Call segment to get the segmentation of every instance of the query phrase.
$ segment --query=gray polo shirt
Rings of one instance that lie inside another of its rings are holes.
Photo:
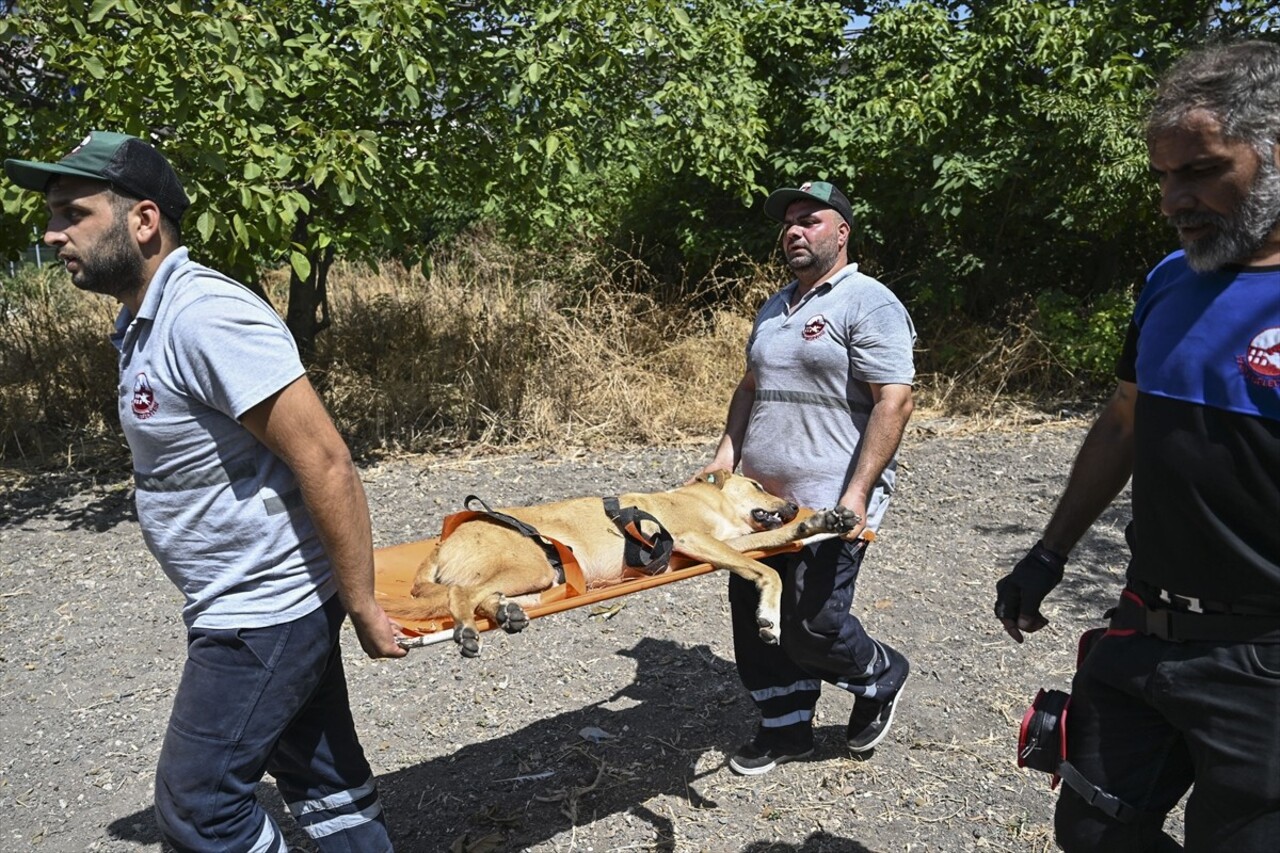
[[[293,472],[238,422],[244,413],[304,375],[293,337],[272,308],[245,288],[190,259],[185,248],[168,255],[150,283],[136,319],[122,308],[112,340],[120,350],[119,417],[133,455],[137,510],[145,541],[165,572],[186,597],[183,615],[186,625],[213,628],[261,627],[293,620],[315,609],[336,590],[329,563],[302,502]]]
[[[813,509],[835,506],[849,482],[873,403],[868,383],[910,385],[914,378],[912,351],[916,332],[904,306],[887,287],[860,272],[851,263],[811,290],[791,313],[786,309],[798,283],[794,281],[767,301],[757,315],[747,347],[747,362],[756,379],[756,391],[742,450],[742,472],[760,481],[767,490]],[[896,456],[882,475],[867,504],[868,528],[876,530],[884,514],[896,475]]]

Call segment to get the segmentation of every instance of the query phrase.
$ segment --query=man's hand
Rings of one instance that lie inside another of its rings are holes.
[[[351,620],[362,648],[370,658],[397,658],[407,656],[408,650],[397,645],[394,627],[380,606],[374,605],[371,609],[358,615],[354,612],[350,613]]]
[[[856,519],[854,525],[838,537],[846,541],[855,541],[860,538],[866,529],[866,508],[864,499],[849,500],[847,495],[839,504],[850,511]]]
[[[1007,633],[1019,644],[1023,641],[1023,631],[1030,633],[1042,628],[1049,623],[1039,610],[1044,597],[1062,580],[1066,558],[1046,548],[1042,542],[1037,542],[1028,554],[1018,562],[1011,573],[996,583],[995,615],[1001,620]]]

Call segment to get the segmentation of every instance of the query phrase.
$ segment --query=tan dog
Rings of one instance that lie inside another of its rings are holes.
[[[819,534],[839,534],[855,528],[858,518],[844,507],[819,512],[798,521],[796,505],[766,492],[756,480],[716,470],[668,492],[620,494],[619,504],[646,512],[672,535],[674,552],[731,571],[754,583],[761,593],[757,614],[761,638],[770,643],[779,642],[781,580],[775,570],[739,552],[774,548]],[[418,569],[412,593],[416,598],[383,602],[388,615],[419,619],[450,615],[454,623],[454,638],[465,657],[480,654],[480,635],[474,619],[477,612],[512,633],[523,630],[529,619],[515,597],[540,593],[559,581],[542,545],[501,522],[483,516],[461,522]],[[498,510],[535,528],[539,533],[570,547],[589,588],[613,584],[624,577],[626,540],[617,522],[606,513],[602,498],[594,497]]]

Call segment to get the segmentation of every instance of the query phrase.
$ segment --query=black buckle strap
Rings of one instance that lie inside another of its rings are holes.
[[[475,495],[468,495],[463,502],[466,509],[475,512],[480,512],[496,521],[511,527],[523,535],[533,540],[541,546],[556,574],[556,584],[563,584],[566,580],[565,568],[559,552],[554,543],[532,526],[510,515],[492,510],[484,500]],[[471,505],[473,501],[481,506],[483,510],[476,510]]]
[[[1138,579],[1129,579],[1128,586],[1140,595],[1151,606],[1159,608],[1164,604],[1175,610],[1214,615],[1255,616],[1280,618],[1280,611],[1275,608],[1265,608],[1244,604],[1228,603],[1175,593]]]
[[[654,516],[635,507],[621,507],[617,497],[602,497],[605,514],[621,529],[624,537],[624,562],[627,567],[636,569],[647,574],[658,574],[668,568],[674,548],[674,542],[671,534]],[[656,532],[651,535],[645,534],[641,526],[644,521],[656,527]]]
[[[1122,595],[1112,620],[1112,629],[1131,630],[1173,642],[1229,642],[1280,643],[1280,616],[1260,616],[1212,613],[1150,608],[1133,590],[1128,590]]]
[[[1129,824],[1142,813],[1118,798],[1090,782],[1068,761],[1063,760],[1058,766],[1056,773],[1090,805],[1102,811],[1110,817],[1122,823]]]

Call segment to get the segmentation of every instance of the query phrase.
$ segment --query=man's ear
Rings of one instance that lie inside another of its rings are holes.
[[[162,228],[162,214],[154,201],[148,200],[141,200],[135,204],[130,213],[132,218],[131,229],[139,244],[143,246],[160,237]]]

